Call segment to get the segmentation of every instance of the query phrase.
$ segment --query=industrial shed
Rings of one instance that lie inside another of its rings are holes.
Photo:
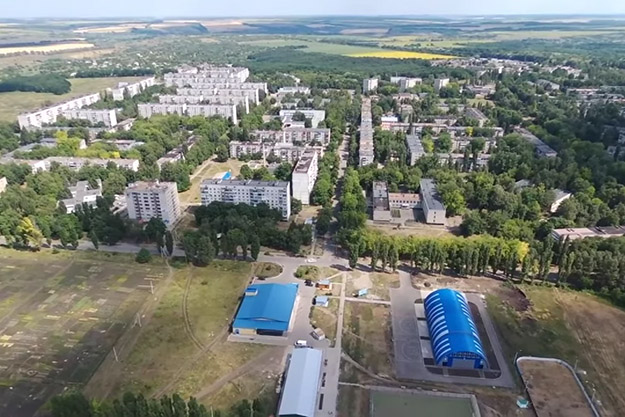
[[[243,299],[232,326],[234,334],[255,335],[269,335],[282,336],[288,330],[298,290],[298,284],[256,284],[248,287],[245,292]]]
[[[465,297],[462,293],[451,289],[439,289],[426,297],[424,304],[425,312],[434,358],[436,365],[458,368],[472,368],[479,369],[488,367],[487,359],[482,346],[479,335],[471,314],[469,306]]]
[[[320,378],[322,358],[322,351],[317,349],[307,348],[295,348],[291,356],[286,375],[284,387],[280,401],[278,413],[278,417],[314,417]]]

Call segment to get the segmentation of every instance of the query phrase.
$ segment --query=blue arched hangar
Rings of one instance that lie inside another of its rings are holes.
[[[482,346],[476,325],[472,317],[469,305],[464,295],[457,291],[450,289],[440,289],[433,292],[425,298],[424,307],[434,358],[436,365],[458,368],[472,368],[477,369],[488,368],[487,358]]]

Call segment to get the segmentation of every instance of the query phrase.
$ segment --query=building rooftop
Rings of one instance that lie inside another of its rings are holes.
[[[102,184],[100,179],[97,179],[97,188],[90,188],[88,181],[78,181],[76,185],[68,187],[68,188],[72,195],[72,198],[67,199],[63,199],[62,201],[66,207],[79,205],[84,202],[85,197],[94,196],[102,196]]]
[[[315,413],[319,383],[319,379],[322,362],[322,351],[317,349],[307,348],[296,348],[291,355],[289,365],[286,374],[286,378],[278,412],[278,416],[290,416],[313,417]]]
[[[296,173],[304,174],[308,173],[312,164],[314,159],[317,157],[317,153],[314,151],[306,151],[301,156],[295,167],[293,172]]]
[[[436,185],[434,179],[423,178],[420,182],[420,186],[422,198],[426,201],[427,206],[431,209],[438,210],[445,210],[445,206],[444,206],[438,193]]]
[[[252,180],[223,179],[206,179],[202,181],[202,185],[212,185],[235,186],[262,187],[288,187],[290,182],[282,181],[274,181]]]
[[[252,285],[247,288],[239,309],[236,315],[233,325],[234,328],[247,328],[284,331],[288,330],[290,320],[298,289],[298,284],[293,283],[291,284],[258,284]]]
[[[148,181],[139,181],[128,185],[125,192],[151,192],[163,190],[168,189],[174,187],[177,191],[177,184],[174,182]]]

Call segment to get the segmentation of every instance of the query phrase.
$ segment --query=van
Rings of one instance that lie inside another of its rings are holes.
[[[307,341],[305,340],[297,340],[294,345],[296,346],[294,347],[307,347]]]

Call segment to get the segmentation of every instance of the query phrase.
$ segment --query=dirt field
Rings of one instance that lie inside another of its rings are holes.
[[[162,265],[139,265],[122,258],[108,258],[79,253],[52,255],[44,253],[32,254],[1,250],[0,255],[0,387],[0,415],[13,417],[30,416],[51,396],[58,393],[65,387],[79,387],[86,383],[120,336],[132,325],[137,311],[150,294],[150,279],[157,287],[166,272]],[[35,259],[40,263],[40,267],[32,268]]]
[[[497,325],[504,350],[510,361],[518,351],[523,355],[561,358],[587,372],[583,381],[588,393],[595,387],[603,416],[620,416],[625,408],[625,393],[621,388],[625,383],[625,363],[619,359],[625,348],[625,312],[609,305],[597,298],[582,293],[535,286],[521,286],[519,291],[502,287],[487,297],[490,314]]]
[[[368,290],[368,294],[362,298],[380,300],[390,300],[389,288],[399,288],[399,275],[397,272],[393,273],[389,271],[385,273],[379,272],[370,273],[361,271],[354,271],[349,273],[346,288],[346,296],[354,296],[359,290],[367,288]]]
[[[518,363],[523,378],[527,385],[533,406],[538,417],[594,417],[593,413],[587,402],[583,393],[577,384],[570,370],[560,364],[553,362],[523,360]]]

